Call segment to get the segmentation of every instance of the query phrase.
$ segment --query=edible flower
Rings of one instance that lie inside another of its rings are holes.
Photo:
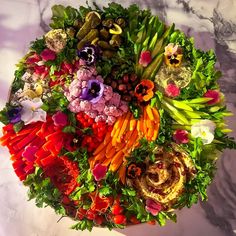
[[[42,57],[43,61],[51,61],[55,60],[56,56],[56,53],[53,51],[49,49],[45,49],[41,52],[40,56]]]
[[[143,67],[147,67],[148,65],[152,60],[151,52],[149,51],[142,51],[140,55],[139,62],[139,64],[143,66]]]
[[[94,193],[90,193],[90,196],[92,200],[91,209],[91,210],[102,213],[105,213],[110,205],[111,201],[108,197],[102,196],[102,197],[96,192],[92,192]]]
[[[69,196],[78,185],[77,179],[79,175],[79,171],[78,166],[76,162],[72,161],[66,156],[62,156],[55,158],[53,162],[43,168],[45,173],[46,177],[49,177],[53,184],[61,193]]]
[[[210,120],[201,120],[201,121],[192,125],[191,129],[191,133],[192,137],[196,138],[200,137],[201,138],[204,145],[209,144],[214,140],[214,133],[216,126],[214,122]]]
[[[78,55],[87,65],[91,65],[95,63],[98,56],[98,52],[97,48],[93,45],[88,45],[90,46],[86,46],[82,48],[82,49],[78,51]]]
[[[169,83],[165,89],[165,92],[167,96],[171,97],[175,97],[179,96],[180,92],[180,90],[178,86],[173,83],[170,83],[170,85]]]
[[[208,90],[203,96],[203,97],[207,98],[211,98],[213,99],[207,102],[209,105],[214,105],[220,102],[220,92],[217,90]]]
[[[53,121],[55,126],[66,126],[68,122],[67,115],[64,113],[60,111],[59,111],[53,115],[52,118]]]
[[[22,108],[20,107],[15,107],[11,109],[7,112],[8,120],[9,118],[10,123],[14,124],[20,121],[21,121],[21,112]]]
[[[29,162],[34,162],[36,158],[36,156],[35,155],[39,148],[36,146],[31,146],[29,145],[25,147],[23,153],[22,152],[22,157],[23,157]]]
[[[135,95],[139,101],[148,101],[153,97],[154,93],[153,91],[154,87],[154,83],[150,80],[143,80],[136,86],[135,91]]]
[[[102,96],[104,91],[104,87],[103,83],[98,80],[94,79],[90,80],[89,79],[87,87],[82,89],[81,99],[90,101],[92,103],[97,103],[100,99]]]
[[[32,100],[25,100],[21,102],[22,107],[21,114],[21,120],[24,121],[25,125],[39,121],[45,122],[46,120],[46,115],[47,115],[46,111],[42,110],[41,107],[43,104],[42,100],[38,98],[36,98]]]
[[[188,132],[185,130],[183,130],[179,129],[175,131],[173,135],[173,137],[174,141],[178,144],[185,144],[189,142]]]
[[[127,172],[127,177],[131,179],[134,179],[140,176],[142,173],[143,172],[141,166],[139,166],[139,165],[135,163],[131,163],[128,167]]]
[[[164,51],[165,59],[165,63],[169,66],[178,67],[181,63],[183,55],[182,52],[182,48],[178,45],[172,44],[174,43],[169,43],[165,48],[165,53]]]
[[[162,208],[161,204],[157,202],[152,199],[147,199],[146,202],[146,206],[145,208],[147,212],[149,212],[154,216],[156,216],[162,209]]]
[[[107,171],[107,167],[99,163],[98,164],[97,163],[93,169],[92,168],[92,173],[96,181],[98,181],[102,180],[105,176]]]

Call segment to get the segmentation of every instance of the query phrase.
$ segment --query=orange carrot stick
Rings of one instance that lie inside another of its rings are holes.
[[[124,164],[120,166],[122,167],[119,168],[119,173],[118,171],[119,178],[123,185],[124,183],[125,185],[125,181],[126,175],[125,177],[126,173],[126,167]]]
[[[153,106],[152,111],[154,118],[155,122],[159,122],[158,123],[160,122],[160,118],[158,110],[154,107]]]
[[[111,162],[112,158],[105,158],[107,159],[103,160],[102,165],[108,166]]]
[[[117,151],[116,151],[115,147],[112,147],[110,151],[108,152],[110,153],[106,153],[106,158],[111,158],[115,155]]]
[[[150,105],[147,105],[145,109],[146,109],[147,114],[150,120],[154,121],[154,116],[152,111],[152,107],[151,109]]]
[[[130,118],[129,130],[132,131],[135,129],[137,124],[137,120],[135,119],[133,115],[132,116],[131,120]]]
[[[119,133],[117,137],[119,143],[120,141],[121,143],[121,138],[122,136],[125,132],[130,119],[131,113],[129,112],[128,111],[126,115],[123,123]]]
[[[105,143],[103,141],[96,149],[93,153],[94,157],[96,155],[106,147]]]

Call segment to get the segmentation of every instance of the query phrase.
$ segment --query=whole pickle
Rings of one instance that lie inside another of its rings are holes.
[[[86,43],[91,42],[96,38],[98,37],[99,33],[97,29],[91,29],[89,33],[81,40],[80,41],[77,45],[77,48],[80,49],[86,44]]]
[[[109,43],[105,41],[99,40],[97,43],[98,46],[104,49],[112,49],[111,45],[109,45]]]
[[[78,32],[76,36],[77,38],[81,40],[88,34],[91,29],[95,29],[101,22],[101,18],[98,17],[100,17],[98,13],[96,12],[90,12],[86,15],[85,22]]]

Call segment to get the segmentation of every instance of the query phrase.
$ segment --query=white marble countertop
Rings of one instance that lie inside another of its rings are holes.
[[[200,203],[189,209],[183,209],[178,214],[178,223],[170,222],[164,227],[145,225],[133,226],[124,230],[117,230],[95,229],[91,232],[79,232],[68,229],[72,222],[68,219],[63,219],[57,223],[59,218],[51,208],[40,209],[35,206],[33,201],[27,202],[27,190],[14,174],[7,149],[0,148],[0,199],[0,236],[71,236],[102,235],[107,236],[111,235],[144,236],[164,235],[169,236],[232,236],[236,234],[236,151],[225,151],[222,157],[218,162],[218,170],[214,182],[208,189],[209,197],[208,202]],[[220,81],[221,87],[226,94],[229,109],[236,115],[236,0],[210,0],[206,1],[200,0],[123,0],[118,2],[126,6],[130,3],[136,3],[143,7],[149,7],[168,23],[175,22],[177,27],[185,31],[188,35],[196,37],[196,45],[204,49],[213,48],[216,52],[219,61],[218,66],[223,72],[223,76]],[[76,6],[85,5],[85,1],[67,0],[0,0],[0,108],[2,108],[7,100],[8,92],[13,76],[15,63],[26,53],[30,41],[41,35],[47,28],[51,13],[50,6],[56,3]],[[229,121],[230,128],[235,130],[232,135],[236,137],[236,126],[235,117],[231,117]],[[98,0],[98,4],[109,1]]]

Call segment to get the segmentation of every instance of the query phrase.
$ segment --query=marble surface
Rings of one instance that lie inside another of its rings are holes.
[[[134,226],[124,230],[116,230],[110,231],[103,229],[95,229],[91,232],[78,232],[68,229],[72,222],[68,219],[63,219],[58,222],[59,218],[50,208],[40,209],[35,206],[33,201],[27,202],[27,191],[14,174],[7,150],[1,147],[0,154],[0,236],[54,236],[95,235],[114,236],[118,235],[137,236],[145,235],[150,236],[158,235],[175,236],[214,236],[232,236],[236,234],[236,151],[225,151],[218,163],[218,170],[214,182],[208,189],[209,197],[208,202],[200,203],[189,209],[184,209],[178,212],[178,220],[176,224],[170,222],[164,227],[145,225]],[[185,31],[188,35],[196,37],[196,45],[206,50],[212,48],[216,51],[219,62],[217,66],[223,71],[223,76],[220,80],[221,88],[225,92],[228,106],[231,111],[236,115],[236,0],[137,0],[116,1],[126,6],[132,3],[138,3],[142,8],[148,7],[168,23],[175,22],[177,27]],[[30,41],[39,36],[48,30],[47,24],[51,13],[50,6],[56,3],[66,4],[75,6],[83,5],[86,1],[71,0],[67,1],[55,0],[0,0],[0,109],[4,106],[8,96],[8,91],[13,77],[14,65],[26,52]],[[235,117],[231,117],[228,121],[230,128],[235,130],[232,135],[236,137],[236,126]],[[98,5],[107,1],[99,0]]]

